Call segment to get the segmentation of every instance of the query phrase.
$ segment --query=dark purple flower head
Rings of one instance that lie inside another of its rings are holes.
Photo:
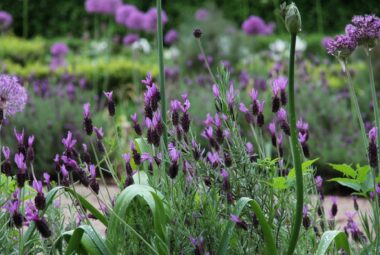
[[[67,150],[72,150],[75,145],[77,141],[76,140],[72,138],[72,134],[71,131],[68,131],[67,137],[62,139],[62,143],[63,143]]]
[[[281,146],[283,141],[283,137],[282,134],[279,134],[277,137],[277,141],[276,141],[279,146]]]
[[[208,20],[209,14],[208,10],[206,9],[198,9],[195,14],[195,19],[199,21],[204,21]]]
[[[336,56],[334,57],[345,59],[351,55],[351,54],[355,49],[357,45],[357,43],[355,39],[347,35],[338,35],[332,40],[327,42],[327,46],[326,48],[328,53],[331,55]]]
[[[303,217],[306,217],[308,213],[308,206],[306,205],[304,205],[303,210]]]
[[[123,38],[123,43],[125,46],[129,46],[131,45],[140,39],[139,35],[137,34],[132,33],[127,35]]]
[[[43,185],[42,187],[42,183],[41,181],[33,180],[33,187],[37,192],[38,193],[42,193],[43,191],[42,189]]]
[[[240,219],[241,218],[236,215],[232,214],[230,216],[230,220],[235,223],[236,223],[237,226],[245,230],[249,229],[248,228],[248,227],[247,223]]]
[[[248,19],[244,21],[243,25],[242,23],[242,28],[244,32],[248,35],[268,35],[272,34],[275,27],[276,26],[272,23],[266,24],[264,20],[257,16],[253,16],[248,17]]]
[[[94,127],[94,130],[98,140],[102,140],[104,136],[104,133],[102,128],[100,127],[101,128]]]
[[[228,173],[225,169],[222,169],[221,172],[221,176],[224,178],[228,178],[229,174]]]
[[[287,114],[285,109],[281,107],[278,112],[277,115],[277,117],[281,123],[282,122],[287,121]]]
[[[335,196],[331,196],[330,199],[332,203],[332,206],[330,212],[330,218],[334,218],[337,214],[338,210],[337,203],[337,198]]]
[[[177,41],[179,36],[178,37],[178,32],[174,29],[172,29],[168,31],[165,36],[164,39],[165,44],[170,45],[171,45]]]
[[[29,136],[28,139],[28,147],[32,147],[35,139],[36,138],[32,135],[33,136]]]
[[[279,96],[281,90],[278,82],[276,81],[278,80],[274,80],[272,86],[272,91],[274,96],[277,97]]]
[[[146,78],[143,80],[141,82],[148,87],[151,87],[153,84],[153,79],[150,72],[148,72]]]
[[[5,146],[2,147],[3,154],[6,160],[9,160],[10,158],[10,151],[9,147]]]
[[[156,8],[150,8],[145,15],[144,20],[144,28],[146,32],[155,32],[157,28],[158,17],[157,10]],[[168,22],[168,18],[165,12],[165,11],[162,10],[161,14],[162,20],[162,25],[164,25]]]
[[[49,186],[50,184],[51,179],[50,175],[46,172],[43,173],[44,183]]]
[[[54,44],[53,44],[50,49],[50,53],[55,57],[63,57],[67,55],[69,51],[69,49],[65,43],[61,43],[59,42]]]
[[[346,33],[357,41],[359,45],[364,45],[369,47],[373,47],[375,45],[375,41],[380,38],[380,20],[377,16],[373,15],[365,15],[361,16],[354,16],[352,20],[352,25],[348,25],[346,28]]]
[[[83,107],[83,114],[84,118],[85,118],[89,119],[90,117],[90,102],[89,104],[88,102],[84,104]]]
[[[27,93],[25,89],[21,84],[20,79],[15,76],[0,74],[0,111],[1,109],[0,121],[7,118],[9,116],[13,116],[18,112],[22,112],[24,109],[28,98]]]
[[[113,97],[113,91],[109,91],[111,92],[103,92],[106,97],[108,101],[108,102],[112,102],[113,100],[112,95]]]
[[[275,122],[271,122],[268,126],[269,131],[272,136],[275,136],[276,134],[276,127]]]
[[[4,207],[7,212],[11,214],[14,214],[19,212],[20,202],[19,200],[16,200],[12,201],[8,201],[8,202]]]
[[[371,143],[376,143],[378,132],[378,131],[377,127],[374,127],[369,131],[368,136]]]
[[[2,31],[6,31],[11,25],[13,20],[12,15],[5,11],[0,11],[0,32]]]
[[[126,25],[127,20],[131,13],[137,10],[137,9],[134,5],[126,4],[125,5],[121,5],[117,7],[115,14],[115,19],[117,23],[124,25]]]

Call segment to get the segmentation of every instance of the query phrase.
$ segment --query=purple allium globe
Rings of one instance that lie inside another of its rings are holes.
[[[322,47],[327,48],[330,41],[334,40],[333,39],[332,37],[327,36],[325,37],[321,40],[321,43]]]
[[[126,20],[125,25],[129,28],[133,30],[140,30],[144,28],[145,16],[146,15],[142,12],[136,9],[129,14]]]
[[[67,54],[69,50],[68,46],[64,43],[62,43],[58,42],[58,43],[53,44],[50,49],[50,53],[51,53],[53,57],[62,56],[68,55]]]
[[[123,39],[123,43],[125,46],[129,46],[133,44],[135,42],[139,40],[140,38],[138,34],[130,34],[126,35]]]
[[[242,27],[243,31],[248,35],[268,35],[272,34],[275,27],[276,26],[272,23],[266,24],[264,20],[257,16],[253,16],[248,17],[248,19],[243,22]]]
[[[347,35],[338,35],[332,40],[328,41],[326,47],[327,51],[329,54],[341,59],[345,59],[350,56],[357,46],[357,43],[355,39]]]
[[[118,7],[117,7],[115,15],[115,19],[117,23],[124,25],[126,25],[127,20],[130,15],[135,11],[138,9],[133,5],[125,4],[127,5],[122,5]]]
[[[145,31],[154,33],[156,31],[157,27],[157,20],[158,18],[157,13],[157,9],[156,8],[152,8],[148,10],[149,11],[145,14],[144,27]],[[166,13],[162,10],[161,16],[162,18],[162,24],[165,25],[168,21],[168,19]]]
[[[13,115],[24,110],[27,100],[27,93],[25,88],[21,84],[19,78],[10,75],[0,74],[0,110],[2,113],[1,120]]]
[[[177,41],[178,39],[178,34],[176,30],[174,29],[172,29],[168,31],[165,36],[164,39],[165,44],[170,45]]]
[[[206,21],[208,19],[209,15],[209,13],[207,9],[198,9],[195,14],[195,19],[199,21]]]
[[[85,4],[85,8],[88,13],[92,13],[109,14],[115,14],[117,8],[121,5],[122,5],[122,1],[120,0],[86,0]]]
[[[12,23],[13,20],[12,15],[5,11],[0,11],[0,31],[5,31],[9,28]]]
[[[354,16],[352,20],[352,24],[346,25],[346,34],[353,38],[357,41],[358,45],[365,45],[369,47],[374,47],[376,40],[380,38],[380,20],[377,16],[373,15],[365,15],[363,16]]]

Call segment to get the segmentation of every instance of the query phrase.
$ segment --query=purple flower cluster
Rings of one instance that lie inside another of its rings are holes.
[[[56,43],[51,46],[50,51],[52,56],[50,65],[50,69],[54,71],[61,67],[66,67],[67,65],[65,58],[69,51],[69,50],[68,46],[64,43]]]
[[[115,19],[117,23],[125,26],[130,29],[135,30],[141,30],[145,32],[152,33],[156,32],[157,26],[157,8],[151,8],[145,13],[139,10],[136,6],[128,4],[124,5],[119,4],[116,8],[115,13]],[[164,25],[168,22],[168,18],[165,12],[162,10],[162,24]]]
[[[164,39],[165,44],[170,45],[171,45],[177,41],[178,39],[178,32],[174,29],[172,29],[168,31],[165,36]]]
[[[251,16],[249,17],[243,22],[242,27],[243,31],[248,35],[271,35],[273,32],[275,28],[275,24],[273,23],[268,23],[268,24],[261,18],[257,16]]]
[[[380,20],[377,16],[373,15],[366,15],[362,16],[353,16],[352,23],[347,25],[345,29],[345,34],[341,35],[337,35],[334,39],[326,41],[326,48],[328,53],[332,55],[341,59],[346,59],[357,47],[362,45],[368,48],[372,48],[380,38]]]
[[[12,15],[5,11],[0,11],[0,32],[4,32],[5,31],[11,26],[13,19]]]
[[[139,35],[137,34],[131,33],[133,34],[130,34],[126,35],[123,39],[123,43],[125,46],[129,46],[132,45],[132,44],[140,39]]]
[[[86,0],[85,4],[85,8],[88,13],[93,13],[108,14],[113,15],[118,7],[122,5],[122,0]]]
[[[23,111],[26,104],[28,98],[26,90],[21,84],[20,79],[15,76],[0,74],[0,125],[4,119],[17,113]]]

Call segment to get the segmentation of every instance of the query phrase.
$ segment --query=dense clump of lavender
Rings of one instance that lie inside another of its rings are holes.
[[[0,32],[5,31],[10,27],[13,21],[13,19],[12,15],[5,11],[0,11]]]
[[[242,28],[244,32],[248,35],[269,35],[273,33],[275,27],[274,23],[265,23],[265,21],[261,18],[257,16],[253,16],[248,17],[248,19],[244,21],[243,25],[242,23]]]
[[[1,121],[9,116],[11,116],[18,112],[23,111],[27,101],[27,93],[25,88],[21,84],[20,79],[15,76],[7,75],[0,75],[0,119]]]

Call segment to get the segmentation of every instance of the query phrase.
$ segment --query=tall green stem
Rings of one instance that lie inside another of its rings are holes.
[[[159,68],[159,79],[160,83],[161,105],[161,115],[163,123],[164,123],[163,128],[163,139],[165,147],[167,149],[168,141],[167,127],[166,124],[167,124],[166,117],[166,107],[165,86],[164,61],[163,60],[163,39],[162,18],[162,5],[161,0],[157,0],[157,44],[158,48]]]
[[[297,243],[302,220],[303,198],[303,180],[299,145],[297,137],[296,126],[295,98],[294,91],[294,70],[295,54],[296,38],[296,34],[292,33],[291,36],[291,45],[290,49],[289,70],[289,109],[290,123],[291,143],[293,162],[295,168],[296,182],[296,195],[297,199],[295,215],[294,221],[287,253],[289,255],[293,254]]]

